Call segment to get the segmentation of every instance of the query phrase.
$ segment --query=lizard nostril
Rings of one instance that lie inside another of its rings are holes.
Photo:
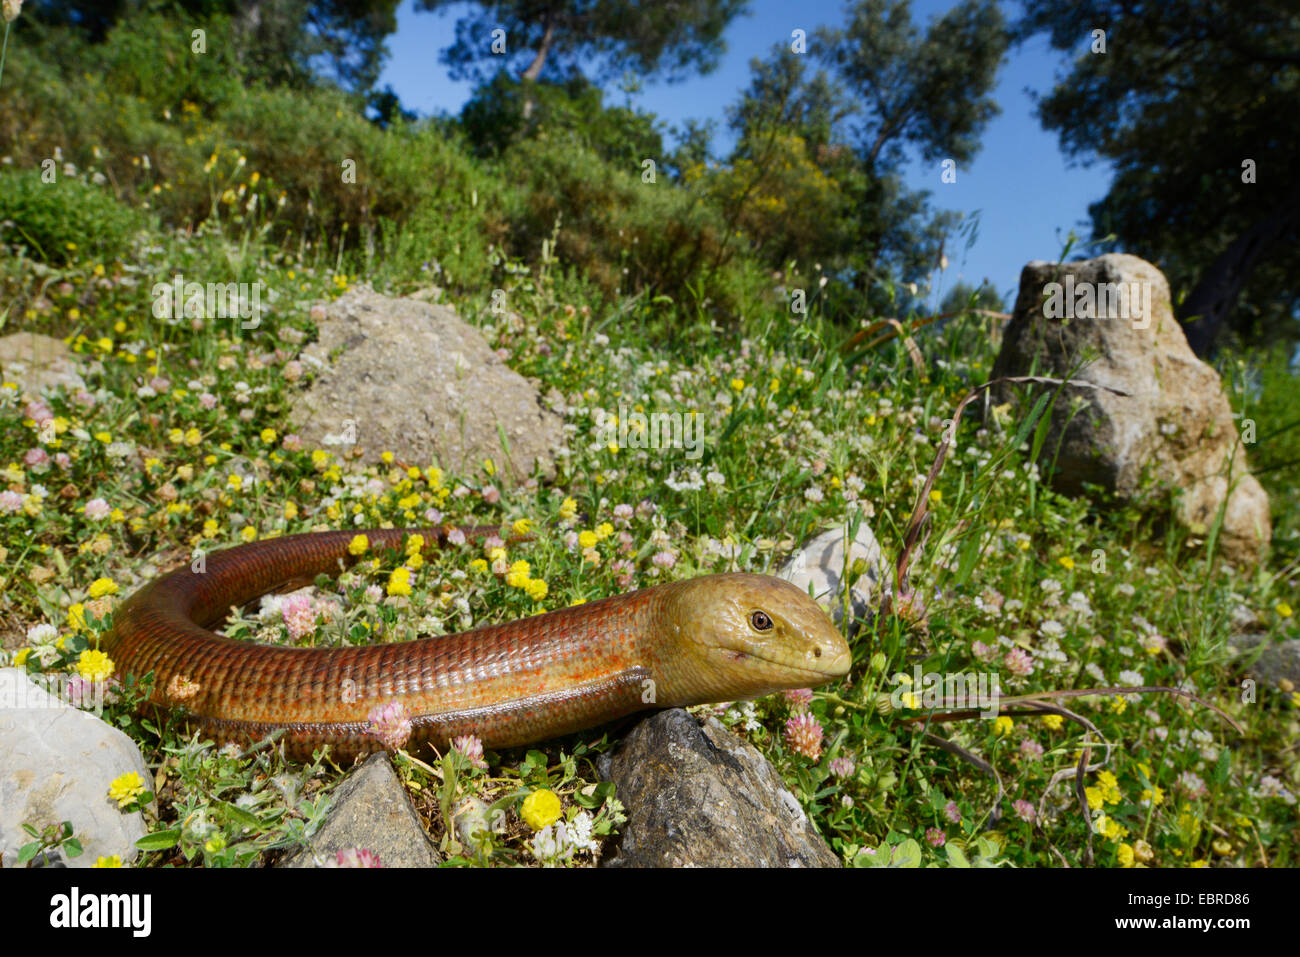
[[[813,650],[815,657],[820,658],[822,654],[822,650],[820,646],[816,646]]]

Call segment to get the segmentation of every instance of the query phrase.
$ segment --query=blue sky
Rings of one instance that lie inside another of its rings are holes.
[[[1045,132],[1033,116],[1030,90],[1045,94],[1068,67],[1063,55],[1048,48],[1046,37],[1038,37],[1012,50],[1002,68],[994,95],[1003,112],[984,129],[981,150],[969,169],[959,169],[956,184],[941,184],[938,169],[912,164],[905,173],[909,187],[931,190],[933,206],[967,213],[980,212],[978,239],[969,251],[948,245],[949,270],[936,278],[936,298],[960,278],[977,285],[986,277],[1011,306],[1022,266],[1029,260],[1057,258],[1070,228],[1086,237],[1087,205],[1105,195],[1111,175],[1107,164],[1069,167],[1054,133]],[[631,100],[634,106],[656,114],[669,125],[680,125],[688,118],[717,120],[716,150],[726,152],[725,110],[749,83],[749,61],[755,57],[766,57],[775,42],[788,42],[793,28],[805,29],[810,37],[818,26],[840,26],[846,20],[841,0],[752,0],[749,15],[735,19],[725,35],[728,48],[717,71],[673,84],[649,83]],[[393,86],[406,108],[427,115],[443,111],[456,114],[471,93],[471,84],[451,82],[438,58],[439,51],[453,42],[455,23],[471,5],[458,5],[438,14],[414,12],[412,0],[404,0],[399,10],[397,33],[389,39],[390,56],[379,83]],[[952,6],[951,0],[913,0],[913,20],[923,25]],[[606,102],[622,102],[623,93],[610,89]],[[1004,4],[1008,19],[1018,15],[1018,5]]]

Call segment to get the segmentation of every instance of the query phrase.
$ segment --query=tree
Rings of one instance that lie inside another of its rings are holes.
[[[1090,207],[1094,238],[1115,237],[1108,248],[1122,248],[1155,261],[1166,273],[1190,344],[1199,355],[1211,355],[1229,332],[1244,340],[1295,339],[1300,288],[1300,188],[1294,180],[1295,144],[1300,141],[1300,15],[1293,0],[1086,0],[1064,5],[1049,0],[1025,0],[1025,13],[1016,30],[1020,39],[1046,32],[1056,50],[1086,51],[1076,57],[1072,71],[1037,105],[1043,127],[1058,131],[1064,151],[1084,163],[1101,158],[1114,164],[1115,176],[1107,196]],[[1103,54],[1093,30],[1105,30]]]
[[[861,107],[856,150],[870,172],[895,171],[905,159],[905,147],[916,149],[924,162],[952,159],[959,165],[969,163],[978,150],[980,132],[1000,110],[989,94],[1011,38],[997,5],[989,0],[964,0],[932,22],[923,36],[912,22],[908,0],[858,0],[846,30],[819,30],[820,47]]]
[[[385,40],[396,28],[396,10],[399,0],[178,0],[170,5],[194,20],[197,27],[212,16],[229,16],[234,24],[233,48],[238,62],[249,77],[278,85],[305,86],[315,80],[320,58],[327,59],[341,85],[358,92],[367,93],[377,81],[386,51]],[[164,9],[163,4],[137,0],[37,0],[37,14],[43,22],[76,28],[93,42],[100,43],[120,20],[143,9]]]
[[[791,257],[804,269],[820,267],[834,283],[823,296],[828,310],[852,313],[898,307],[898,292],[878,289],[881,280],[920,281],[939,261],[944,239],[959,219],[956,214],[931,212],[927,193],[906,189],[900,172],[912,153],[940,173],[939,159],[965,164],[977,153],[980,133],[998,108],[989,96],[1010,37],[992,0],[966,0],[929,24],[923,33],[913,22],[907,0],[861,0],[849,8],[846,28],[818,31],[813,49],[824,68],[813,73],[806,56],[779,44],[766,61],[753,61],[751,84],[729,116],[739,140],[729,162],[723,197],[730,222],[740,225],[767,265],[781,269]]]
[[[747,0],[500,0],[482,0],[478,14],[462,18],[456,25],[456,43],[441,53],[454,79],[472,79],[483,84],[502,67],[529,84],[544,79],[560,83],[576,72],[599,84],[630,70],[642,77],[662,75],[670,82],[694,73],[707,73],[716,67],[725,46],[721,36],[733,18],[745,8]],[[461,0],[417,0],[417,10],[437,11]],[[503,30],[504,53],[494,49],[493,30]],[[531,100],[525,100],[525,114],[531,113]]]
[[[606,161],[627,169],[639,169],[643,158],[664,156],[663,142],[655,116],[620,106],[605,106],[603,91],[577,74],[564,84],[528,84],[500,71],[491,81],[478,87],[459,115],[460,126],[477,154],[496,157],[524,138],[568,136]],[[531,95],[535,108],[530,121],[524,117],[526,97]]]
[[[938,314],[947,314],[959,312],[969,309],[979,309],[1005,313],[1005,306],[999,293],[985,280],[978,288],[964,281],[958,281],[944,297],[938,309]]]

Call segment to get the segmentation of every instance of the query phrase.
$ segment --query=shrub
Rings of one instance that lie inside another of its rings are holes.
[[[119,202],[107,189],[89,184],[58,171],[54,182],[42,182],[41,173],[34,171],[0,173],[0,241],[26,248],[35,257],[49,264],[62,265],[71,260],[91,256],[104,260],[119,258],[124,254],[134,234],[145,225],[144,217],[137,211]]]

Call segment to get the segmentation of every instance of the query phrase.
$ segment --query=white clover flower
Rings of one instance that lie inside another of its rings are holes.
[[[545,863],[557,863],[572,857],[576,848],[563,822],[556,822],[541,829],[534,837],[531,848],[534,856],[538,861]]]
[[[57,638],[57,629],[52,625],[47,623],[43,623],[30,627],[27,632],[27,638],[30,644],[34,646],[53,643]]]
[[[584,810],[578,813],[570,824],[569,835],[576,849],[580,851],[586,851],[594,854],[599,850],[600,844],[595,838],[592,832],[594,820],[588,811]]]

